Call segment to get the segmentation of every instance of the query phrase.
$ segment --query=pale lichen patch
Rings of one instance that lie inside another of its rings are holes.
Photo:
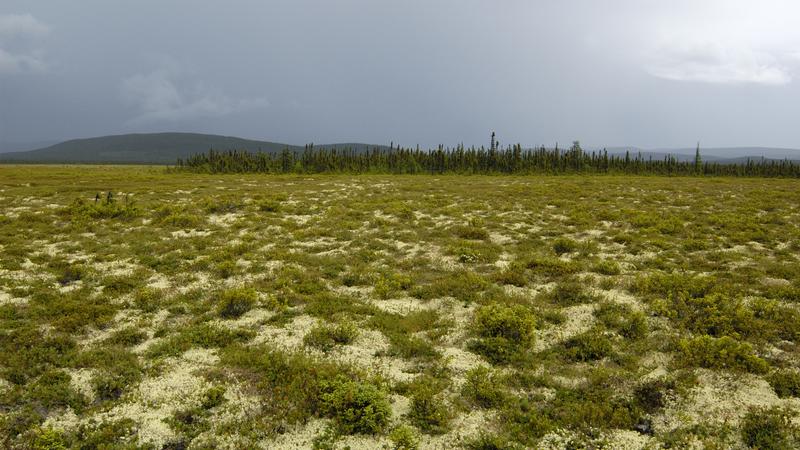
[[[562,324],[535,331],[535,336],[534,351],[542,351],[589,330],[595,321],[593,314],[595,306],[591,304],[585,304],[564,308],[560,311],[566,316],[567,320]]]

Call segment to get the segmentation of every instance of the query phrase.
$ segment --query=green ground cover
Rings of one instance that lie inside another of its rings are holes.
[[[7,448],[680,448],[790,448],[798,445],[800,401],[800,181],[783,179],[603,176],[287,176],[168,173],[157,167],[0,165],[0,446]]]

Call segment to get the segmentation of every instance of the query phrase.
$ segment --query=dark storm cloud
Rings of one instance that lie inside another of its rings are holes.
[[[351,141],[430,146],[440,143],[484,144],[489,130],[496,129],[504,143],[549,144],[577,139],[589,145],[687,146],[701,139],[705,145],[763,145],[800,147],[800,132],[794,124],[800,98],[796,80],[800,58],[800,32],[795,25],[800,9],[793,1],[610,1],[575,0],[566,2],[462,0],[422,1],[329,0],[243,1],[101,1],[63,2],[6,0],[0,7],[0,141],[42,140],[138,131],[200,131],[297,143]]]

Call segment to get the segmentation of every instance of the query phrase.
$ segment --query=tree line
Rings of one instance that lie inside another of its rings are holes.
[[[694,160],[680,160],[670,155],[660,158],[644,157],[640,153],[610,154],[605,150],[586,152],[576,140],[569,149],[545,148],[523,149],[519,144],[500,149],[493,144],[489,149],[459,146],[452,148],[439,147],[433,150],[412,149],[392,145],[388,148],[377,147],[366,151],[359,151],[349,148],[316,148],[309,144],[301,151],[284,150],[276,153],[254,152],[243,150],[218,151],[213,149],[178,160],[171,170],[210,173],[318,174],[323,173],[358,174],[600,174],[741,176],[760,177],[800,177],[800,165],[790,160],[752,159],[742,163],[722,163],[702,160],[698,146]]]

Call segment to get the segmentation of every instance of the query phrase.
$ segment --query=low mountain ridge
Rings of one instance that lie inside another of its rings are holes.
[[[60,163],[109,163],[132,164],[173,164],[180,158],[185,158],[191,155],[212,149],[222,151],[235,149],[239,150],[260,151],[273,153],[288,149],[292,151],[301,151],[305,147],[273,142],[245,139],[237,137],[194,133],[146,133],[105,136],[83,139],[76,139],[63,142],[40,149],[0,154],[0,162]],[[323,147],[350,148],[360,152],[375,146],[358,143],[343,143],[318,146]]]
[[[144,133],[104,136],[82,139],[75,139],[33,150],[0,153],[0,162],[13,163],[103,163],[130,164],[175,164],[179,158],[186,158],[193,154],[204,152],[210,149],[225,151],[233,149],[274,153],[287,149],[291,151],[302,151],[304,147],[281,143],[210,134],[169,132],[165,133]],[[703,161],[723,163],[746,163],[748,159],[783,159],[800,160],[800,150],[780,148],[758,147],[732,147],[728,148],[700,148]],[[607,147],[608,154],[624,155],[627,150],[633,158],[640,154],[642,158],[662,159],[669,155],[681,161],[694,159],[694,149],[689,148],[669,149],[643,149],[635,147]],[[358,151],[366,151],[375,148],[388,149],[388,146],[357,143],[339,143],[315,146],[319,148],[346,148]],[[586,151],[602,151],[602,148],[587,148]]]

